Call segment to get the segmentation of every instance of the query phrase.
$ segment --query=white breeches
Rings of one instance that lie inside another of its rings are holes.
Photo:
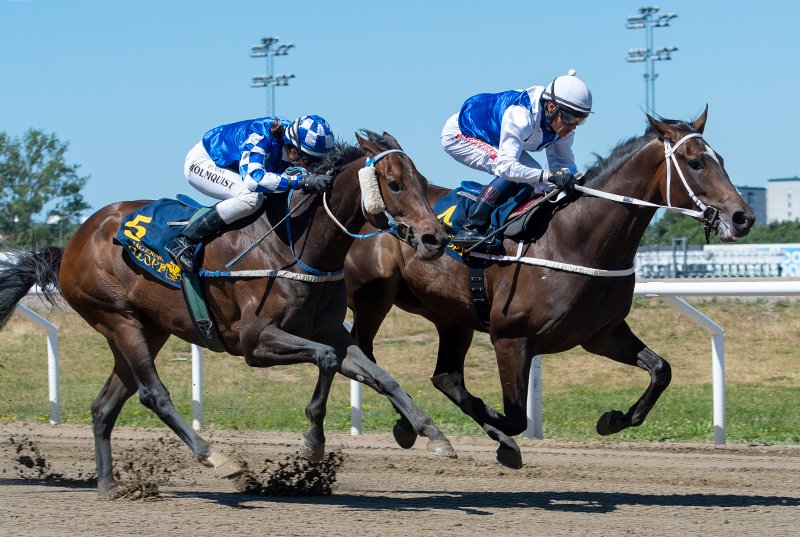
[[[493,176],[498,176],[495,171],[498,149],[490,144],[479,139],[465,135],[460,130],[458,124],[458,114],[453,114],[445,124],[441,136],[441,141],[445,151],[457,161],[471,168],[486,172]],[[540,164],[527,152],[523,151],[518,158],[519,162],[526,166],[534,168],[541,168]]]
[[[184,172],[187,179],[194,188],[206,195],[222,201],[216,204],[216,208],[223,221],[228,224],[250,215],[260,208],[264,199],[264,194],[250,191],[245,185],[239,173],[217,166],[206,151],[201,141],[189,151],[185,159]]]

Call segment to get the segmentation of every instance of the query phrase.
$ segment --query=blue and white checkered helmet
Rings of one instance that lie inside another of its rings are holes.
[[[307,115],[299,118],[292,123],[284,132],[284,141],[299,150],[311,156],[319,158],[324,156],[335,149],[335,144],[334,135],[327,121],[321,117],[316,115]]]

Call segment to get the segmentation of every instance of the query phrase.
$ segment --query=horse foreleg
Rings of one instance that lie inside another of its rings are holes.
[[[431,380],[432,384],[452,401],[468,416],[472,416],[471,407],[484,404],[481,400],[473,397],[465,388],[463,382],[464,363],[466,354],[472,341],[473,333],[472,329],[459,324],[452,324],[440,321],[434,321],[439,335],[439,341],[437,361],[435,370]],[[411,448],[415,443],[417,436],[411,424],[401,414],[392,430],[396,443],[405,449]],[[363,351],[365,349],[357,338],[356,342]]]
[[[371,360],[355,345],[349,345],[340,372],[347,377],[367,385],[379,393],[387,397],[396,410],[407,420],[416,435],[426,436],[429,440],[427,446],[428,450],[437,455],[450,458],[457,458],[457,454],[444,434],[436,427],[431,419],[411,398],[388,373]]]
[[[255,367],[266,367],[302,363],[314,363],[319,368],[319,376],[311,400],[304,411],[311,424],[309,430],[303,434],[302,452],[311,461],[318,462],[323,459],[325,447],[324,424],[327,403],[331,386],[340,361],[336,351],[333,347],[293,335],[274,325],[268,325],[259,332],[257,341],[251,350],[245,353],[246,364]]]
[[[451,327],[450,331],[439,328],[440,338],[440,347],[436,373],[432,379],[433,384],[464,412],[479,424],[490,437],[499,443],[495,458],[500,464],[513,469],[522,468],[522,459],[518,445],[511,436],[521,433],[526,428],[525,406],[529,371],[531,359],[527,357],[527,339],[496,339],[494,343],[504,400],[505,417],[469,392],[465,385],[463,376],[465,355],[471,338],[471,332],[465,340],[463,330],[460,337],[455,337],[459,332]]]
[[[669,363],[650,349],[632,333],[627,323],[623,322],[611,330],[598,335],[583,346],[587,351],[604,356],[621,363],[639,367],[650,374],[650,382],[647,389],[634,405],[625,413],[616,410],[608,411],[599,418],[596,428],[599,435],[609,435],[633,426],[641,425],[671,380],[671,369]]]
[[[397,284],[398,275],[388,278],[378,278],[363,283],[353,291],[349,301],[353,316],[352,336],[358,346],[371,360],[375,361],[373,343],[380,327],[393,305],[398,283]],[[353,273],[348,274],[348,292],[352,289],[349,283],[352,279],[357,279],[363,270],[361,267],[353,267]]]

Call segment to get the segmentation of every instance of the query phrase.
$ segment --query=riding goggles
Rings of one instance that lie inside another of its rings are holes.
[[[558,105],[558,110],[560,114],[562,122],[568,125],[582,125],[586,120],[588,116],[586,115],[578,115],[563,108]]]

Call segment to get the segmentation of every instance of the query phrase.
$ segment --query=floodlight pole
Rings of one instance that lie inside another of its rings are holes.
[[[287,55],[289,50],[295,46],[292,44],[277,45],[279,38],[269,36],[261,39],[261,43],[251,47],[250,57],[258,58],[263,56],[266,60],[266,68],[267,74],[252,77],[251,87],[258,88],[267,87],[267,115],[275,116],[275,86],[288,86],[288,80],[295,75],[289,74],[274,75],[274,56],[280,56]]]
[[[629,49],[626,61],[631,62],[645,62],[645,111],[651,114],[655,112],[655,81],[658,76],[655,72],[654,61],[671,61],[671,53],[678,50],[676,46],[663,47],[657,50],[654,49],[653,28],[670,26],[669,21],[678,16],[674,13],[656,15],[660,11],[658,6],[639,7],[639,15],[629,16],[626,25],[626,29],[645,29],[646,48]]]

